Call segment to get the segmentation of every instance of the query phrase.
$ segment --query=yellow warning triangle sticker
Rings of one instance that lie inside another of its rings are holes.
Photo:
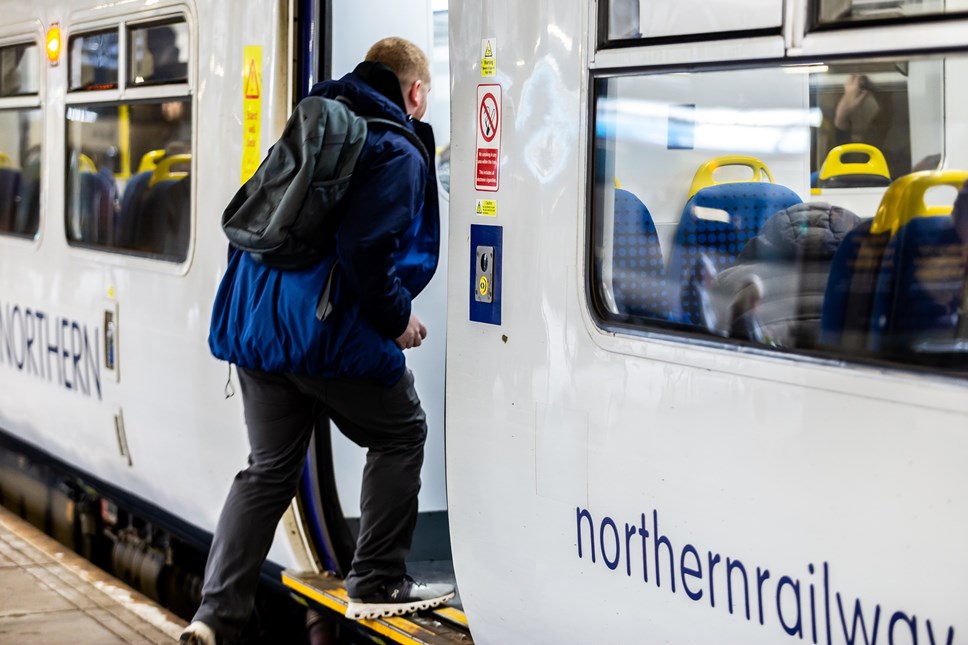
[[[250,61],[245,87],[245,98],[252,99],[256,99],[260,98],[260,89],[258,76],[256,68],[255,61]]]
[[[477,214],[482,214],[483,211],[482,208],[481,202],[478,202],[477,205]]]
[[[486,47],[484,55],[485,58],[489,58],[493,56],[493,54],[490,41],[487,41]]]

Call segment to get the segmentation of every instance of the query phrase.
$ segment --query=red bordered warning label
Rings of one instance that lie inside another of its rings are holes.
[[[501,86],[494,84],[478,84],[477,103],[477,134],[475,174],[475,190],[495,192],[499,190],[500,157],[502,118],[502,99]]]

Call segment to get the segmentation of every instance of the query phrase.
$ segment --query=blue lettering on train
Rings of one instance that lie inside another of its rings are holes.
[[[783,630],[787,635],[819,645],[919,645],[954,645],[955,627],[945,628],[912,612],[899,609],[894,611],[858,598],[851,598],[834,589],[831,568],[827,561],[820,568],[811,563],[807,565],[807,576],[797,578],[785,575],[775,578],[768,568],[749,568],[741,561],[710,550],[702,558],[701,550],[689,543],[676,550],[674,540],[659,531],[659,512],[653,508],[649,525],[646,513],[641,513],[638,522],[620,524],[607,515],[597,523],[588,508],[576,507],[578,557],[596,563],[600,560],[610,571],[622,571],[629,577],[640,572],[643,583],[677,594],[677,563],[680,587],[691,600],[698,603],[707,598],[709,608],[715,609],[719,598],[720,609],[754,624]],[[723,603],[723,585],[727,596]]]
[[[44,311],[16,304],[0,302],[0,363],[23,373],[90,397],[96,396],[101,401],[99,330],[94,326],[92,334],[87,325],[65,317],[56,316]]]

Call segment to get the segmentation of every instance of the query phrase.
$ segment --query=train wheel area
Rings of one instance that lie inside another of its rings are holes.
[[[0,642],[41,643],[109,644],[114,643],[170,643],[177,639],[185,625],[184,621],[90,563],[4,508],[0,506]]]
[[[343,625],[351,629],[354,624],[361,633],[376,635],[380,643],[391,642],[406,645],[473,645],[466,617],[459,607],[453,604],[434,609],[409,615],[371,620],[352,621],[345,619]],[[282,582],[299,601],[307,603],[312,609],[328,615],[345,616],[349,599],[340,579],[326,574],[303,573],[287,570],[282,573]]]

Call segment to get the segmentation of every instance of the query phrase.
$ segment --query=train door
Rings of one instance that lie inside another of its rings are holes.
[[[449,155],[449,78],[447,36],[447,3],[436,0],[407,3],[375,0],[361,4],[348,5],[312,1],[299,3],[301,25],[297,31],[296,99],[304,97],[315,82],[348,74],[363,59],[369,46],[379,39],[391,35],[404,37],[420,46],[430,58],[432,80],[429,109],[424,119],[433,125],[437,148],[433,153],[436,161],[441,207],[441,258],[434,278],[414,303],[414,311],[430,330],[422,347],[407,352],[407,366],[414,371],[419,396],[427,416],[429,429],[422,474],[418,522],[410,558],[412,571],[421,562],[445,563],[444,572],[449,568],[450,552],[444,472],[444,353],[446,342],[446,292]],[[323,567],[346,572],[352,552],[360,514],[359,495],[365,452],[334,429],[328,433],[324,426],[318,428],[299,501],[304,522],[317,545],[317,554]]]

